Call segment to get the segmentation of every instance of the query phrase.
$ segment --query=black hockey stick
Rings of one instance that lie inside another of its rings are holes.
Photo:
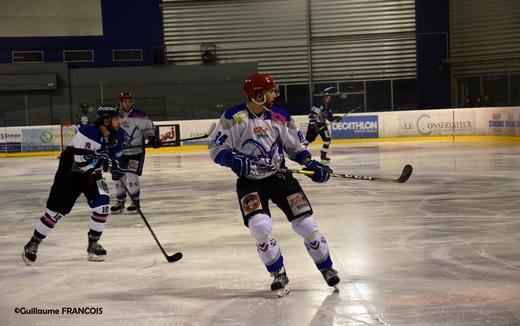
[[[337,120],[339,121],[341,120],[348,115],[358,110],[363,106],[360,105],[358,106],[344,114],[340,116],[341,118]],[[332,122],[328,122],[327,124],[335,123],[334,122],[333,120]]]
[[[143,220],[153,237],[168,262],[174,262],[178,261],[183,258],[183,254],[180,252],[176,252],[176,253],[172,255],[168,255],[163,248],[152,229],[142,212],[139,205],[132,197],[127,187],[124,182],[121,182],[121,184],[130,198],[132,202],[136,208],[139,214]]]
[[[395,183],[403,183],[407,181],[413,172],[413,168],[410,164],[406,164],[403,169],[400,177],[396,179],[389,178],[368,176],[356,175],[345,174],[331,173],[331,177],[336,177],[350,179],[372,181],[378,182]],[[312,176],[314,173],[314,171],[306,170],[297,170],[285,169],[285,171],[289,172],[302,174]]]
[[[162,142],[161,145],[166,145],[179,142],[194,140],[202,139],[206,138],[210,136],[214,130],[216,126],[216,122],[213,122],[210,126],[206,133],[200,136],[191,137],[177,140],[169,141]],[[141,148],[148,147],[153,147],[148,144],[144,145],[141,145],[123,146],[123,149]]]

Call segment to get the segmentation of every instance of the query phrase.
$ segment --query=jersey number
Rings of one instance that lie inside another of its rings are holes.
[[[219,131],[216,135],[213,141],[215,144],[219,145],[223,145],[226,140],[228,137],[228,135],[221,135],[223,134]]]

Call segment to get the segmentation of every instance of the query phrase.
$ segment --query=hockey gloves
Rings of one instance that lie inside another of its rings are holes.
[[[162,141],[158,138],[154,136],[152,136],[148,138],[148,144],[152,146],[154,148],[158,148],[162,146]]]
[[[343,117],[341,116],[333,116],[332,121],[333,122],[337,122],[341,121]]]
[[[313,171],[315,173],[312,175],[306,175],[309,177],[315,182],[322,183],[326,182],[330,177],[330,173],[334,172],[327,166],[322,164],[315,160],[309,160],[305,165],[305,170]]]
[[[109,158],[104,162],[103,171],[111,173],[113,181],[117,181],[123,177],[125,173],[122,171],[117,160],[110,158]]]
[[[244,177],[250,174],[251,170],[251,162],[250,158],[238,153],[234,153],[230,150],[227,150],[223,153],[223,157],[222,161],[226,167],[230,167],[235,174],[240,177]]]

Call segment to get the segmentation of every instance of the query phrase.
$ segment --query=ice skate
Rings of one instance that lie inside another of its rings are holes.
[[[127,211],[130,213],[134,213],[136,212],[139,207],[140,209],[140,204],[139,200],[135,200],[135,198],[130,206],[128,206]]]
[[[121,214],[125,206],[125,202],[123,201],[117,201],[117,203],[115,205],[111,206],[110,211],[111,209],[111,214]]]
[[[30,266],[31,265],[36,261],[37,255],[38,246],[40,242],[39,241],[35,241],[33,236],[33,238],[24,246],[24,248],[21,254],[21,258],[22,258],[26,265]]]
[[[323,152],[321,152],[321,158],[320,156],[321,162],[321,163],[326,165],[330,163],[331,160],[328,156],[327,158],[327,153]]]
[[[338,285],[340,281],[340,279],[336,270],[331,267],[320,270],[325,280],[330,287],[334,287],[336,291],[339,291],[339,287]]]
[[[99,236],[95,236],[89,235],[89,243],[87,249],[88,254],[87,259],[91,261],[104,261],[105,257],[107,253],[105,249],[97,242],[99,240]]]
[[[290,281],[289,280],[286,274],[285,269],[283,266],[278,272],[272,272],[270,275],[274,277],[273,281],[271,285],[271,289],[272,291],[276,291],[276,293],[278,297],[282,297],[286,295],[290,292],[288,288],[286,288],[286,284]]]

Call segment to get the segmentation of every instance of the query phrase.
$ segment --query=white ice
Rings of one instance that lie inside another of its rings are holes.
[[[312,204],[320,229],[327,238],[334,264],[342,279],[339,294],[328,287],[308,255],[299,236],[295,234],[279,210],[273,206],[274,234],[280,241],[292,292],[282,299],[269,290],[270,278],[257,255],[255,242],[242,223],[235,192],[235,179],[232,172],[211,162],[206,152],[148,155],[142,181],[142,210],[169,254],[182,250],[185,258],[175,263],[167,263],[138,215],[119,215],[110,217],[101,242],[108,251],[106,262],[90,262],[86,260],[87,233],[90,213],[82,197],[69,216],[60,221],[40,246],[37,263],[29,267],[22,262],[20,253],[43,212],[58,161],[53,157],[0,159],[0,190],[2,215],[0,225],[0,325],[393,325],[520,325],[520,149],[520,145],[482,142],[376,142],[339,145],[333,143],[331,167],[339,173],[398,177],[405,163],[414,165],[414,173],[406,184],[388,184],[332,178],[325,184],[316,184],[303,175],[297,175]],[[14,313],[15,308],[60,309],[64,307],[88,307],[103,308],[100,315],[23,315]],[[312,150],[316,155],[320,147],[314,146]]]

